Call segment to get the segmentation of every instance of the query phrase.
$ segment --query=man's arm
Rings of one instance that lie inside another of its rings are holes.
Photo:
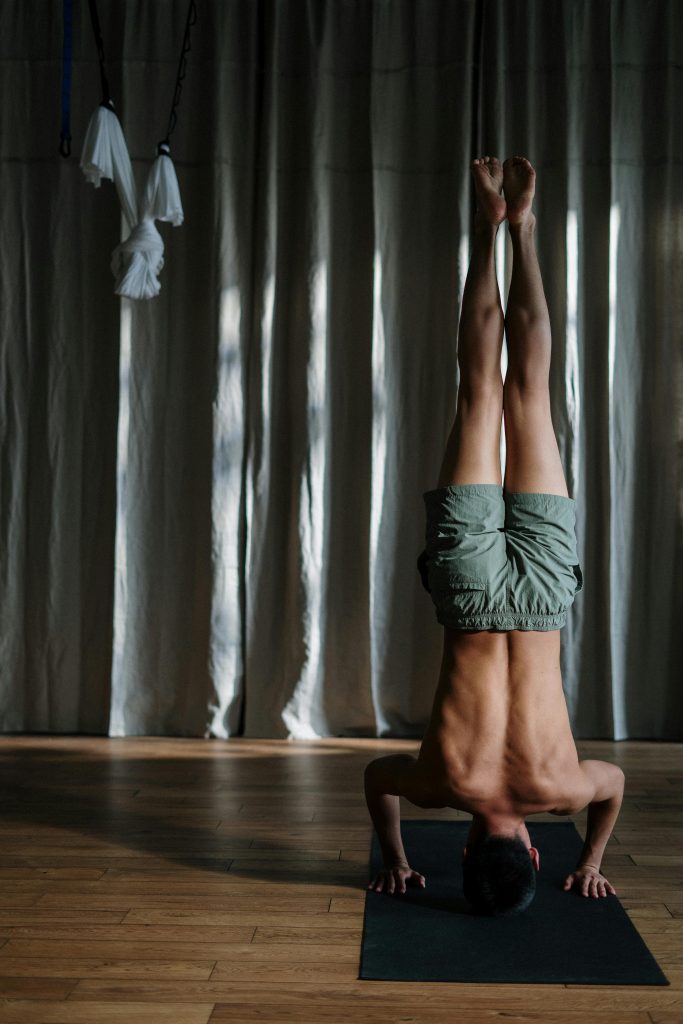
[[[580,888],[584,895],[598,896],[606,894],[605,890],[615,894],[614,887],[599,873],[606,845],[614,827],[622,804],[625,781],[624,773],[617,765],[595,760],[587,760],[580,763],[580,768],[590,785],[593,795],[588,806],[587,823],[585,839],[575,870],[565,880],[564,889]]]
[[[384,868],[370,882],[369,888],[391,894],[396,890],[405,893],[407,883],[414,883],[425,887],[425,877],[411,868],[407,861],[400,830],[400,795],[419,798],[421,793],[417,763],[411,755],[396,754],[375,759],[366,766],[364,779],[366,802],[383,852]]]
[[[370,762],[365,768],[364,783],[366,803],[376,831],[383,854],[385,866],[390,867],[400,863],[407,864],[400,828],[400,803],[399,796],[402,791],[401,780],[416,762],[411,755],[396,754],[378,758]]]

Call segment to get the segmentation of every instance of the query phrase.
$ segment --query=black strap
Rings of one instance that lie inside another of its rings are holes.
[[[100,68],[100,73],[102,92],[102,100],[100,105],[107,107],[112,110],[115,108],[110,96],[108,81],[106,76],[105,67],[104,49],[96,3],[96,0],[88,0],[91,20],[97,48]]]
[[[186,67],[186,55],[191,50],[190,39],[190,28],[197,22],[197,14],[195,0],[190,0],[177,76],[174,93],[174,97],[165,138],[158,143],[157,154],[169,155],[167,151],[169,147],[170,136],[175,127],[177,119],[176,110],[179,104],[182,90],[182,81],[185,77]]]

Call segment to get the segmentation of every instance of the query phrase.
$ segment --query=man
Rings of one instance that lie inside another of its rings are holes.
[[[426,548],[417,563],[444,630],[443,660],[431,717],[417,757],[402,754],[375,759],[365,769],[365,798],[383,850],[384,867],[368,885],[377,892],[403,893],[408,883],[425,886],[425,877],[408,865],[400,834],[399,795],[420,807],[453,807],[473,814],[463,858],[464,894],[475,910],[495,915],[523,910],[533,898],[540,856],[531,845],[524,818],[532,813],[575,814],[588,805],[586,838],[579,861],[564,881],[564,888],[598,899],[616,891],[600,871],[603,853],[621,806],[625,776],[618,766],[595,760],[578,761],[559,672],[560,629],[583,580],[577,554],[574,503],[568,492],[552,422],[548,386],[551,351],[550,323],[535,247],[535,172],[527,158],[511,157],[504,163],[488,156],[472,161],[477,203],[472,253],[462,301],[458,338],[459,387],[455,420],[447,445],[436,489],[424,494],[427,515]],[[507,309],[504,318],[495,275],[494,248],[498,227],[507,217],[514,259]],[[501,481],[500,451],[501,417],[507,434],[505,480]],[[503,383],[500,362],[504,329],[508,346],[508,370]]]

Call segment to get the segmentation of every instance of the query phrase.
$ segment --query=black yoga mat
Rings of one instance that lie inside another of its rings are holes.
[[[584,843],[572,822],[527,823],[532,844],[539,850],[540,858],[536,895],[530,907],[518,914],[496,919],[471,913],[462,893],[462,852],[471,821],[403,820],[402,838],[409,864],[426,877],[426,889],[408,886],[405,894],[393,895],[367,890],[359,978],[370,980],[662,985],[669,983],[615,895],[595,899],[561,889],[563,880],[575,865]],[[380,844],[373,830],[371,854],[371,874],[383,867]]]

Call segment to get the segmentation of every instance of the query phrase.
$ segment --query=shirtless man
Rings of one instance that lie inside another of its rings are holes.
[[[569,497],[551,417],[548,383],[551,353],[550,323],[535,246],[535,172],[527,158],[513,157],[504,162],[486,156],[471,163],[477,198],[472,254],[462,301],[458,338],[459,385],[455,420],[447,445],[436,489],[423,495],[427,509],[427,546],[417,563],[444,629],[443,659],[431,716],[417,757],[401,754],[374,759],[365,769],[365,796],[383,853],[384,867],[368,885],[373,891],[402,894],[408,884],[425,886],[425,877],[408,865],[400,834],[399,796],[422,808],[453,807],[473,814],[463,858],[463,892],[475,910],[493,915],[523,910],[533,898],[540,854],[531,845],[524,818],[534,813],[575,814],[588,805],[586,838],[578,862],[565,878],[563,888],[599,899],[616,891],[600,871],[602,856],[621,807],[625,776],[618,766],[595,760],[578,761],[559,672],[560,629],[583,580],[576,552],[574,500]],[[502,311],[495,273],[494,248],[498,226],[508,218],[514,261],[506,314]],[[501,416],[506,428],[505,481],[501,481],[500,450]],[[508,345],[508,370],[503,383],[500,362],[504,329]]]

